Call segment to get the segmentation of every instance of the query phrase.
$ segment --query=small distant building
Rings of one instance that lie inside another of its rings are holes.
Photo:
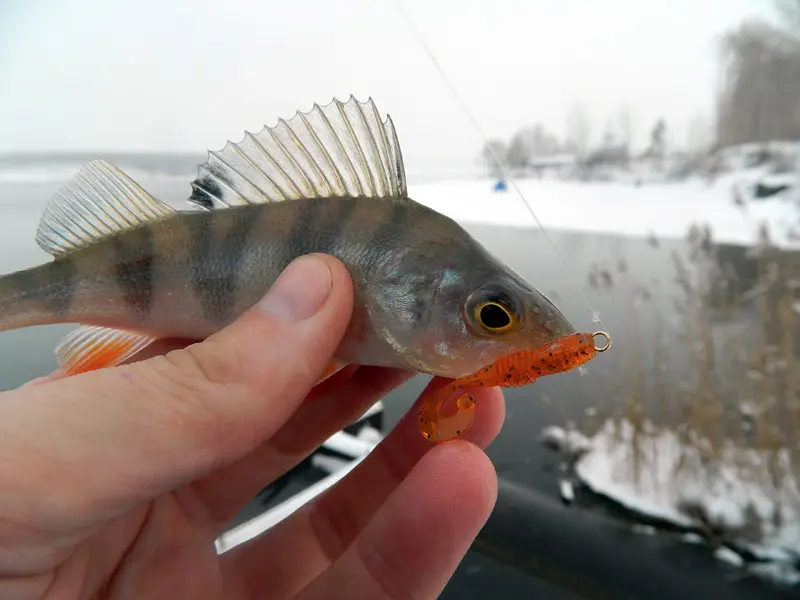
[[[561,178],[569,177],[574,171],[578,164],[578,157],[574,154],[565,153],[546,156],[533,157],[528,160],[527,167],[529,171],[534,173],[540,178],[547,176]]]

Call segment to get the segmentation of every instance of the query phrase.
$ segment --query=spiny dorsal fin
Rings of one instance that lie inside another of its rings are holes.
[[[135,332],[88,325],[81,325],[67,334],[56,348],[56,354],[59,366],[65,374],[72,375],[114,366],[132,357],[153,342],[155,338],[148,335]]]
[[[57,192],[44,211],[36,235],[36,241],[41,248],[55,256],[62,255],[113,233],[132,228],[173,213],[175,209],[154,198],[118,168],[103,160],[95,160],[84,166],[73,179]]]
[[[198,176],[192,184],[191,204],[204,209],[273,202],[315,197],[344,197],[401,198],[407,194],[404,166],[394,126],[389,116],[382,122],[372,98],[360,103],[352,94],[345,104],[336,99],[324,107],[315,104],[309,112],[298,111],[289,121],[280,119],[275,127],[266,127],[256,134],[246,132],[240,143],[229,142],[222,150],[208,152],[208,160],[198,168]]]

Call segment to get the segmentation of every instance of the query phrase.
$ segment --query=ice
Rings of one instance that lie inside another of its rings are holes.
[[[42,167],[32,166],[11,168],[0,166],[0,183],[35,183],[58,182],[65,182],[72,178],[80,168],[80,165],[62,165],[55,168],[51,166]]]
[[[742,183],[735,178],[723,177],[711,185],[699,180],[676,183],[662,183],[639,186],[617,182],[601,183],[585,183],[555,180],[519,179],[517,184],[544,228],[548,229],[670,238],[684,238],[692,224],[707,224],[711,226],[714,241],[749,245],[759,242],[759,229],[762,223],[767,224],[773,244],[785,247],[800,247],[800,242],[792,238],[793,225],[798,221],[797,207],[791,198],[783,195],[746,203],[745,208],[734,205],[732,189]],[[477,223],[510,226],[539,226],[513,188],[503,192],[495,192],[489,179],[468,180],[409,184],[409,192],[412,198],[463,223]]]
[[[696,178],[681,182],[657,182],[636,186],[631,181],[585,182],[547,178],[516,177],[515,181],[524,198],[511,186],[504,192],[493,191],[495,180],[474,175],[475,169],[439,169],[435,177],[426,168],[409,166],[409,192],[412,198],[465,224],[472,223],[540,227],[526,205],[526,201],[544,228],[549,229],[667,238],[684,237],[692,224],[706,223],[712,226],[715,241],[750,244],[758,242],[760,223],[766,222],[776,245],[800,247],[800,240],[792,240],[793,225],[797,222],[796,203],[800,194],[790,191],[757,201],[745,201],[742,207],[733,203],[737,194],[750,198],[749,189],[755,181],[796,183],[796,176],[770,174],[763,169],[742,169],[720,176],[712,183]],[[180,156],[145,160],[124,156],[112,160],[134,179],[148,185],[165,181],[182,185],[180,194],[185,193],[196,172],[197,158]],[[0,158],[0,183],[39,182],[66,182],[91,156],[33,160]]]
[[[662,520],[696,531],[713,531],[731,546],[748,550],[758,557],[784,566],[774,572],[784,573],[786,582],[799,575],[794,569],[800,554],[800,492],[788,451],[782,449],[768,453],[725,443],[722,448],[712,449],[706,441],[690,434],[688,439],[668,429],[659,429],[646,422],[637,430],[630,422],[608,420],[588,442],[590,447],[575,463],[576,475],[585,486],[641,515]],[[741,563],[741,557],[731,549],[728,554],[718,550],[717,557],[728,562]]]
[[[91,160],[87,157],[83,162],[71,161],[52,162],[43,164],[3,164],[0,160],[0,183],[66,183],[75,176],[82,166]],[[136,166],[132,166],[123,162],[116,164],[128,175],[138,182],[146,181],[161,180],[188,185],[195,174],[195,168],[188,166],[175,173]]]

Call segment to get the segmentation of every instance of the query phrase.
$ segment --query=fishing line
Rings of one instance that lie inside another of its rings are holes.
[[[549,235],[515,180],[496,152],[488,137],[466,102],[452,81],[442,67],[422,33],[404,6],[402,0],[393,0],[406,21],[409,27],[416,36],[422,47],[457,101],[480,135],[506,180],[510,182],[513,188],[553,249],[567,270],[568,274],[577,281],[575,274],[555,243]],[[581,286],[574,282],[575,287],[583,298],[592,314],[592,322],[604,325],[597,311],[589,300]]]

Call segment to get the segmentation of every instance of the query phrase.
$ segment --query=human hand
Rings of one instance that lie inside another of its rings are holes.
[[[301,461],[331,434],[348,425],[387,392],[412,375],[379,368],[350,369],[312,389],[341,339],[352,310],[352,286],[346,268],[333,258],[303,258],[290,266],[263,301],[230,326],[200,343],[174,349],[130,364],[62,379],[55,375],[0,395],[0,597],[11,599],[250,599],[433,599],[440,593],[492,510],[497,491],[495,471],[482,450],[498,433],[505,413],[499,390],[476,390],[477,419],[466,439],[435,446],[420,437],[413,408],[379,446],[337,485],[264,534],[218,557],[214,542],[235,515],[264,486]]]

